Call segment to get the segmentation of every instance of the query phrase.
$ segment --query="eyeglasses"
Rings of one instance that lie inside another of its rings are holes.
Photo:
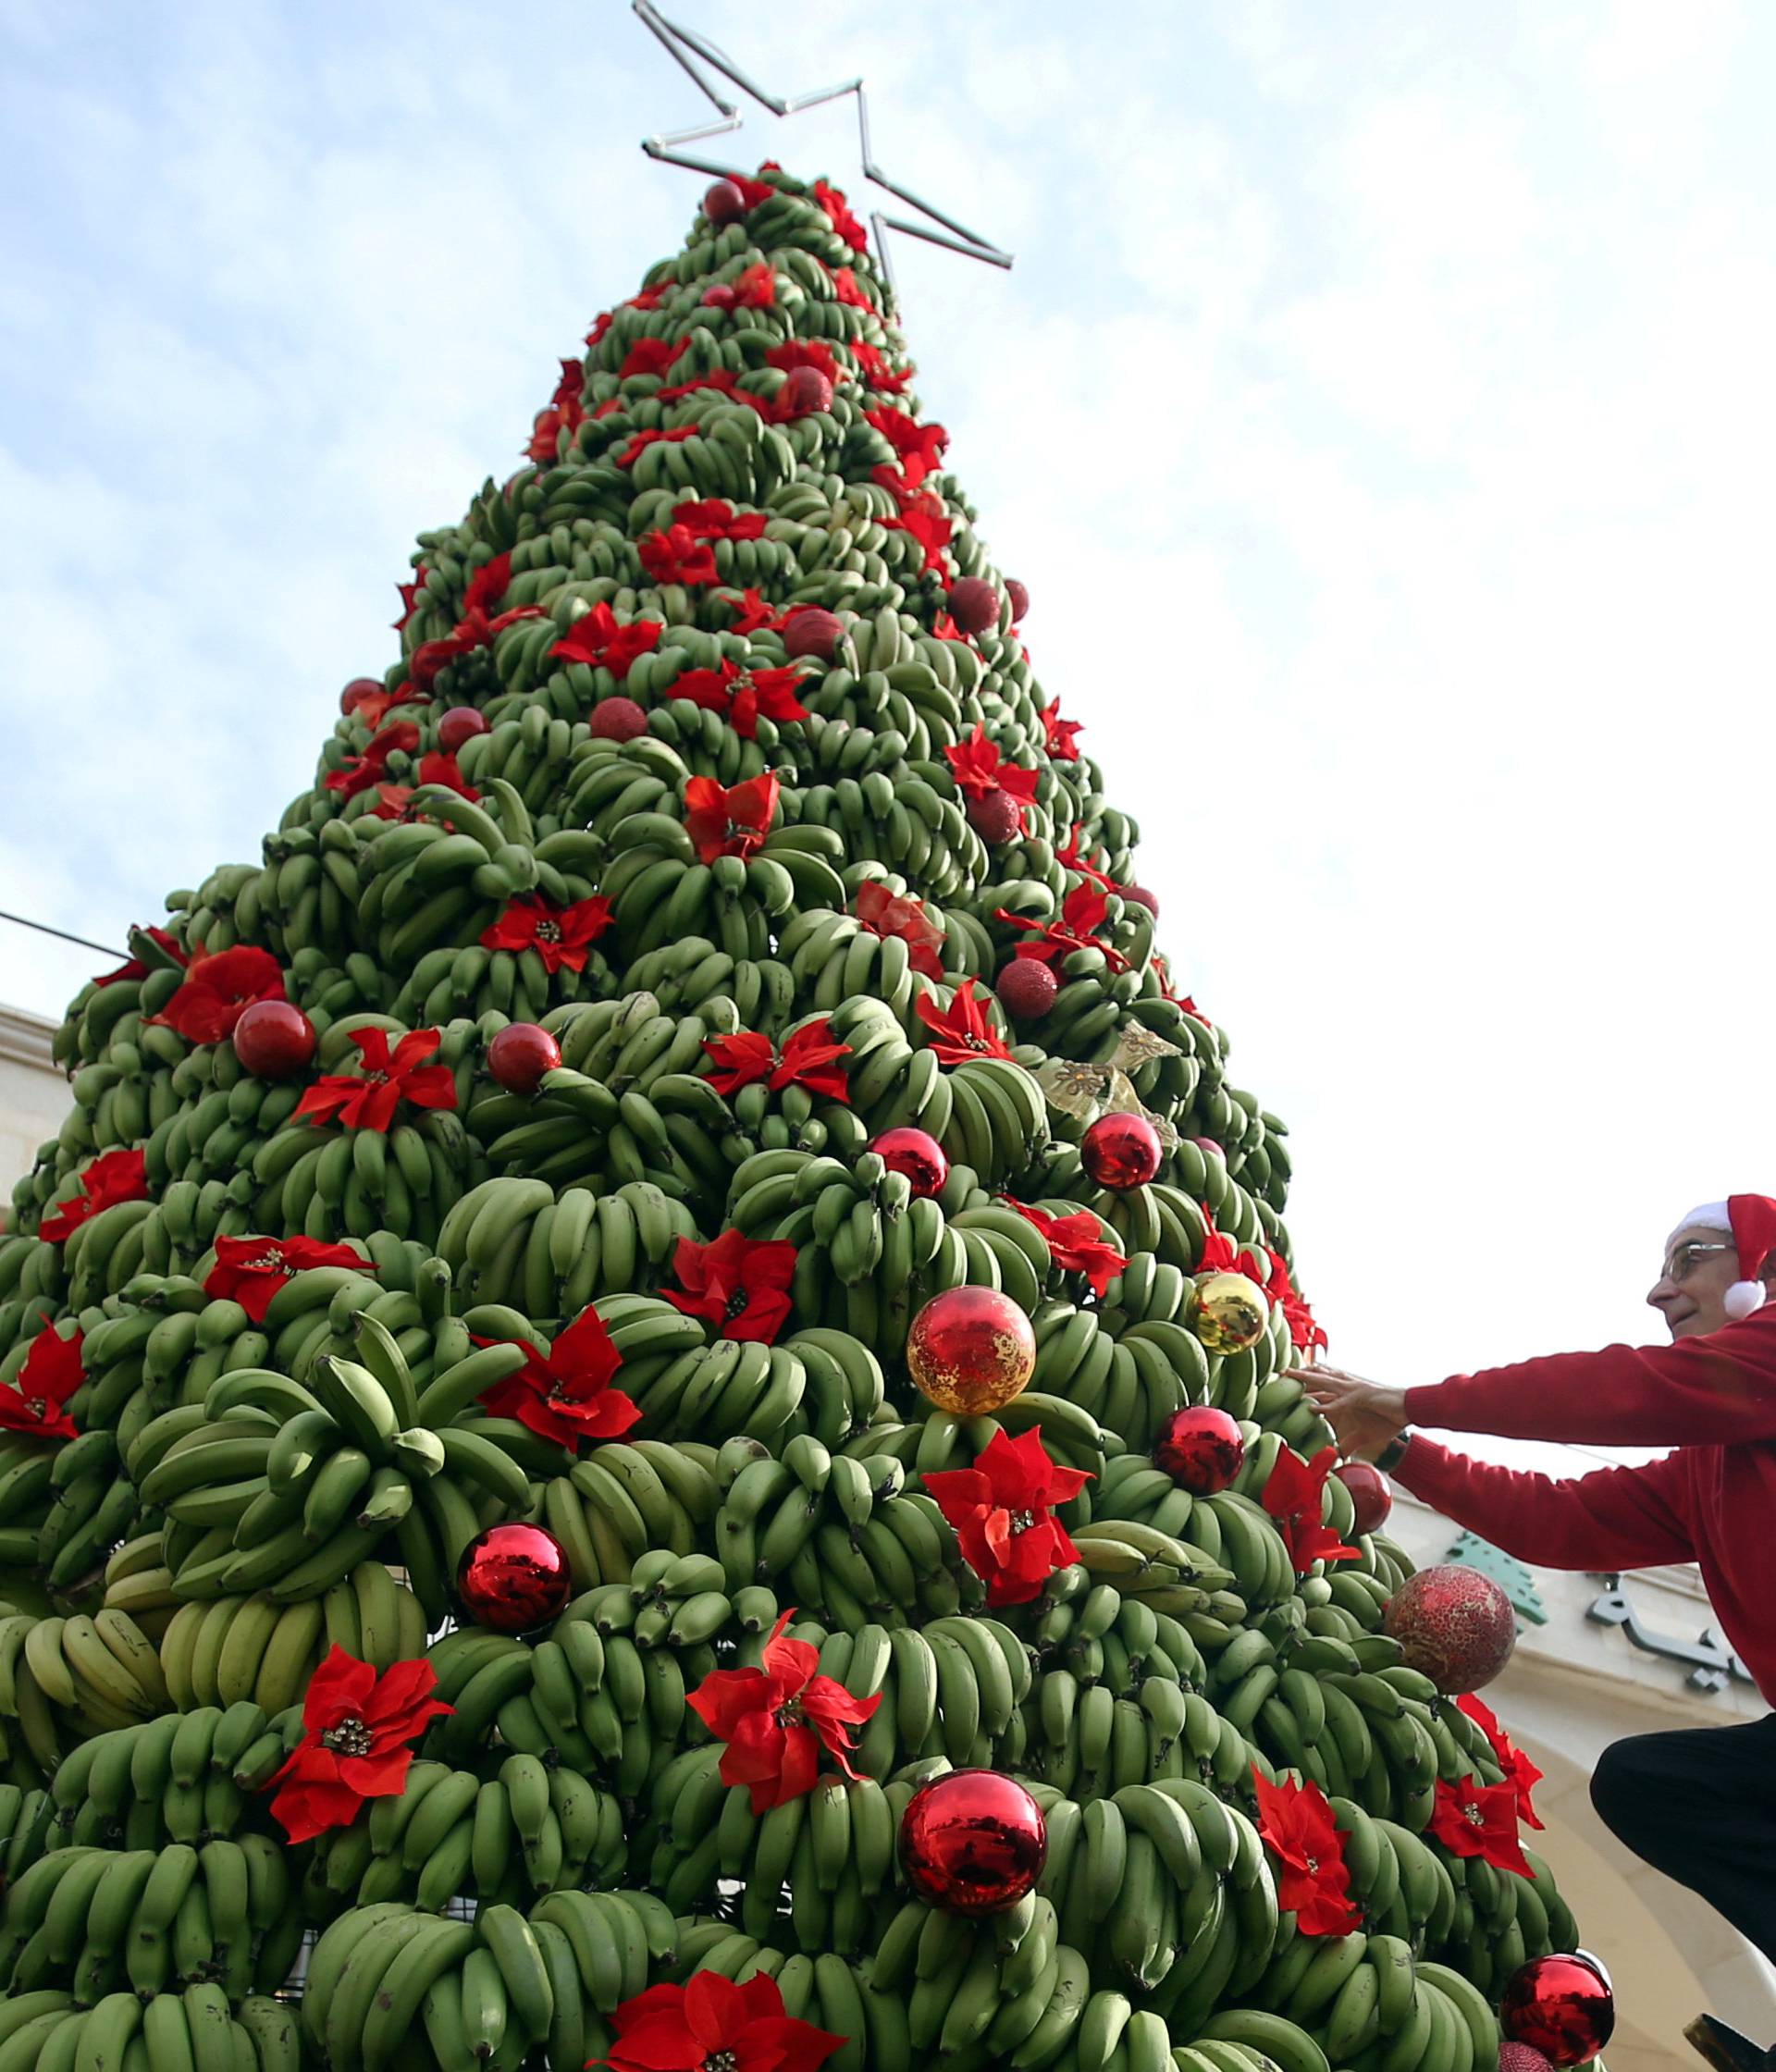
[[[1661,1278],[1669,1280],[1674,1285],[1681,1285],[1695,1271],[1704,1255],[1733,1250],[1732,1244],[1724,1240],[1720,1242],[1690,1242],[1676,1247],[1667,1258],[1662,1268]]]

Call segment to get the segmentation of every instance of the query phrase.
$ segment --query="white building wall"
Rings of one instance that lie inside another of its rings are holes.
[[[40,1145],[56,1135],[72,1100],[67,1079],[52,1061],[50,1045],[55,1025],[45,1019],[0,1004],[0,1229],[4,1228],[14,1182],[32,1166]]]

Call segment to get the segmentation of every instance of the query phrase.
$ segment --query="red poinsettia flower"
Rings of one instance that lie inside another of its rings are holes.
[[[1329,1342],[1326,1332],[1314,1317],[1310,1305],[1293,1288],[1286,1263],[1280,1253],[1271,1247],[1265,1247],[1270,1271],[1264,1284],[1272,1305],[1281,1308],[1289,1330],[1291,1341],[1298,1350],[1325,1350]]]
[[[974,978],[968,978],[956,988],[948,1009],[939,1006],[931,993],[920,993],[915,1010],[931,1034],[927,1047],[934,1051],[941,1065],[953,1067],[984,1057],[1008,1059],[1012,1054],[985,1011],[986,994],[980,992]]]
[[[841,266],[833,272],[832,277],[836,298],[841,303],[862,309],[873,307],[858,283],[854,270],[849,266]]]
[[[767,1079],[773,1092],[798,1084],[811,1092],[849,1103],[848,1084],[836,1061],[851,1054],[850,1046],[832,1041],[830,1018],[823,1017],[806,1023],[789,1036],[779,1054],[768,1036],[748,1030],[704,1041],[703,1048],[719,1069],[709,1075],[710,1082],[724,1097],[746,1085]]]
[[[1204,1027],[1212,1029],[1214,1025],[1189,995],[1178,995],[1174,989],[1167,958],[1161,953],[1153,952],[1151,959],[1152,967],[1159,980],[1161,995],[1202,1023]]]
[[[613,312],[605,311],[598,314],[585,339],[585,342],[588,349],[596,348],[609,333],[614,321]]]
[[[790,339],[771,347],[766,353],[766,364],[787,374],[804,366],[813,368],[836,386],[843,377],[843,372],[830,345],[821,339]]]
[[[1218,1272],[1235,1272],[1243,1274],[1263,1288],[1267,1286],[1268,1267],[1250,1251],[1240,1248],[1232,1238],[1218,1229],[1212,1205],[1205,1202],[1199,1204],[1205,1227],[1204,1242],[1193,1270],[1197,1273]]]
[[[1107,915],[1107,896],[1092,885],[1080,885],[1066,894],[1060,919],[1046,924],[1003,909],[995,910],[995,918],[1017,929],[1028,931],[1028,939],[1016,944],[1014,955],[1053,965],[1077,950],[1094,949],[1102,953],[1113,973],[1128,969],[1128,960],[1116,948],[1096,936]]]
[[[561,430],[575,431],[586,419],[582,400],[584,370],[582,362],[574,357],[561,360],[561,378],[548,406],[536,416],[525,457],[540,466],[555,461]]]
[[[248,1005],[262,1000],[286,999],[285,974],[268,951],[242,944],[210,956],[198,946],[187,969],[187,976],[160,1015],[148,1019],[171,1028],[193,1044],[213,1044],[227,1038]]]
[[[150,1198],[145,1171],[145,1152],[140,1148],[107,1152],[95,1158],[78,1178],[81,1191],[72,1199],[46,1207],[40,1225],[39,1236],[46,1242],[62,1242],[81,1226],[105,1208],[120,1202]]]
[[[882,523],[896,532],[911,533],[925,552],[925,567],[943,573],[944,549],[950,545],[950,535],[956,529],[944,507],[944,500],[929,489],[920,489],[918,494],[902,500],[899,517],[882,519]]]
[[[1064,868],[1077,873],[1109,892],[1120,890],[1116,881],[1101,869],[1085,858],[1080,851],[1084,833],[1082,826],[1077,823],[1070,829],[1067,844],[1055,851],[1055,858]]]
[[[1437,1781],[1434,1810],[1425,1829],[1457,1856],[1479,1856],[1497,1868],[1511,1870],[1528,1880],[1536,1876],[1523,1852],[1518,1831],[1519,1798],[1516,1784],[1509,1780],[1494,1786],[1485,1786],[1472,1774],[1453,1783],[1440,1778]]]
[[[472,803],[479,800],[481,794],[465,780],[454,754],[432,750],[420,758],[414,785],[401,785],[386,782],[377,785],[378,802],[369,816],[390,820],[411,817],[411,804],[414,791],[421,785],[431,784],[450,789]]]
[[[1071,762],[1079,760],[1079,754],[1076,743],[1076,736],[1082,729],[1082,723],[1061,719],[1059,702],[1057,698],[1041,709],[1040,716],[1043,725],[1046,747],[1052,758]]]
[[[600,1315],[589,1306],[553,1340],[547,1356],[524,1340],[504,1341],[476,1338],[479,1346],[509,1341],[524,1347],[525,1365],[495,1384],[479,1399],[491,1414],[513,1419],[541,1437],[574,1452],[584,1441],[616,1440],[641,1418],[641,1412],[625,1392],[609,1386],[623,1363]]]
[[[1520,1819],[1539,1831],[1545,1826],[1535,1812],[1531,1796],[1534,1787],[1544,1780],[1545,1773],[1521,1750],[1515,1746],[1491,1709],[1473,1693],[1463,1693],[1456,1700],[1458,1709],[1480,1727],[1503,1771],[1503,1781],[1516,1791]]]
[[[846,2040],[787,2015],[776,1980],[760,1971],[741,1986],[716,1973],[699,1970],[684,1986],[664,1982],[621,2004],[610,2017],[616,2037],[606,2058],[590,2062],[609,2066],[611,2072],[700,2072],[710,2066],[737,2072],[815,2072]]]
[[[440,1032],[436,1027],[408,1032],[390,1054],[387,1030],[367,1028],[352,1038],[360,1052],[360,1073],[354,1076],[326,1074],[302,1093],[291,1119],[309,1118],[319,1124],[337,1119],[348,1128],[388,1131],[401,1100],[425,1108],[454,1108],[456,1104],[455,1076],[448,1066],[423,1063],[439,1049]]]
[[[729,368],[717,368],[705,373],[696,374],[682,382],[663,388],[656,392],[656,400],[662,404],[676,401],[699,390],[716,390],[739,405],[753,409],[755,413],[763,415],[767,408],[764,399],[753,391],[739,386],[739,377]]]
[[[1259,1835],[1278,1864],[1277,1898],[1279,1908],[1296,1913],[1298,1931],[1305,1935],[1342,1937],[1360,1925],[1361,1910],[1350,1895],[1350,1871],[1343,1854],[1343,1836],[1324,1792],[1311,1779],[1298,1784],[1291,1777],[1273,1786],[1254,1764],[1253,1782],[1257,1801]]]
[[[638,376],[660,376],[667,372],[690,346],[692,338],[687,334],[675,341],[653,337],[642,338],[630,346],[618,369],[619,377],[624,379]]]
[[[85,1379],[81,1360],[82,1334],[77,1329],[71,1338],[63,1338],[52,1328],[45,1328],[31,1341],[30,1350],[13,1385],[0,1387],[0,1429],[38,1437],[73,1438],[80,1436],[66,1406]]]
[[[349,756],[340,768],[328,771],[322,780],[323,788],[339,793],[346,800],[386,780],[388,757],[396,751],[411,754],[419,747],[420,731],[416,723],[405,720],[384,728],[371,739],[361,756]]]
[[[513,900],[498,919],[481,933],[480,946],[516,954],[534,948],[550,975],[563,968],[583,973],[592,946],[612,923],[610,902],[600,895],[559,907],[540,894]]]
[[[944,931],[931,921],[921,903],[912,897],[895,894],[881,881],[870,880],[860,885],[852,906],[855,916],[867,930],[880,937],[899,936],[908,944],[910,969],[941,981],[944,976],[941,951],[945,939]]]
[[[398,1661],[381,1677],[371,1664],[352,1657],[336,1644],[310,1679],[303,1705],[303,1738],[264,1788],[276,1793],[269,1809],[295,1844],[328,1830],[350,1825],[366,1800],[401,1794],[413,1758],[413,1745],[433,1719],[450,1714],[454,1708],[431,1696],[438,1680],[430,1663],[423,1659]]]
[[[718,573],[711,545],[697,538],[681,524],[666,529],[651,531],[638,542],[637,551],[644,569],[656,585],[675,584],[690,586],[717,582]]]
[[[621,625],[608,603],[600,602],[575,621],[566,635],[550,648],[550,657],[607,669],[616,681],[623,682],[635,660],[656,649],[664,628],[659,620],[640,619]]]
[[[866,228],[850,209],[845,192],[818,179],[812,186],[813,198],[828,216],[833,229],[854,251],[861,253],[869,247]]]
[[[959,744],[945,746],[944,751],[958,787],[971,799],[983,798],[996,791],[1003,791],[1018,803],[1019,829],[1023,824],[1023,808],[1033,802],[1039,783],[1039,772],[1001,759],[997,746],[986,739],[984,722],[978,722],[971,735]]]
[[[732,285],[734,306],[742,308],[766,308],[774,306],[776,302],[775,273],[768,262],[758,262],[744,269]]]
[[[140,980],[148,975],[149,967],[140,959],[132,956],[115,970],[93,978],[92,983],[101,988],[127,980]],[[148,938],[181,966],[187,963],[187,956],[175,939],[166,930],[151,925],[133,931]]]
[[[716,1737],[727,1744],[719,1772],[724,1783],[748,1785],[755,1818],[813,1789],[823,1746],[846,1776],[857,1782],[849,1729],[868,1721],[881,1703],[882,1694],[857,1700],[834,1680],[815,1674],[820,1651],[809,1643],[783,1637],[795,1610],[783,1610],[764,1646],[761,1668],[710,1671],[685,1700]]]
[[[1099,1219],[1088,1211],[1058,1217],[1006,1196],[1008,1203],[1044,1235],[1054,1264],[1062,1271],[1083,1273],[1094,1295],[1102,1301],[1111,1282],[1122,1273],[1127,1263],[1124,1255],[1116,1247],[1101,1240]]]
[[[411,684],[402,684],[392,689],[367,691],[358,697],[352,706],[352,716],[373,730],[380,727],[388,711],[400,706],[426,700],[426,694]]]
[[[462,617],[450,635],[419,647],[410,660],[410,679],[428,693],[442,669],[456,659],[490,645],[498,635],[518,621],[544,616],[541,606],[522,606],[490,616],[511,583],[511,552],[507,551],[477,570],[467,586]]]
[[[872,471],[875,478],[888,487],[913,489],[940,466],[949,438],[946,428],[940,423],[922,423],[893,405],[880,405],[864,412],[866,421],[891,442],[899,457],[898,466],[883,462]]]
[[[666,276],[652,288],[644,288],[622,306],[651,312],[660,307],[665,294],[679,285],[672,276]]]
[[[723,595],[722,601],[728,603],[734,616],[727,631],[745,636],[760,630],[778,630],[783,625],[790,608],[779,612],[766,602],[758,588],[748,587],[743,590],[737,602]]]
[[[793,1308],[789,1292],[796,1266],[796,1246],[784,1240],[752,1240],[732,1228],[707,1245],[682,1237],[677,1242],[672,1264],[682,1289],[661,1289],[664,1299],[677,1309],[719,1327],[722,1338],[772,1344]]]
[[[726,789],[712,779],[693,775],[685,786],[685,824],[703,864],[723,856],[751,857],[762,845],[777,810],[779,785],[775,774],[768,773]]]
[[[1296,1574],[1306,1574],[1317,1560],[1362,1559],[1361,1550],[1342,1544],[1337,1532],[1323,1524],[1325,1486],[1338,1455],[1336,1446],[1326,1446],[1309,1463],[1289,1447],[1282,1448],[1262,1494],[1263,1508],[1276,1520],[1289,1551]]]
[[[802,673],[797,666],[745,670],[725,659],[717,670],[694,670],[682,673],[671,687],[670,696],[688,700],[728,720],[741,738],[755,741],[760,714],[779,723],[806,719],[810,715],[794,694]]]
[[[402,605],[402,616],[393,623],[393,630],[402,631],[417,611],[421,591],[425,590],[429,571],[421,568],[412,583],[398,583],[397,586]]]
[[[763,537],[769,520],[763,512],[737,512],[730,502],[719,498],[683,502],[672,512],[672,524],[684,526],[696,539],[755,540]]]
[[[884,396],[898,396],[913,378],[916,369],[909,366],[904,374],[897,374],[888,364],[888,356],[879,345],[871,345],[867,339],[854,339],[851,343],[851,356],[863,370],[864,378],[872,388],[880,389]]]
[[[592,422],[599,422],[612,415],[626,413],[627,406],[626,400],[620,396],[611,396],[597,406],[591,413]]]
[[[670,429],[650,428],[636,432],[622,453],[616,456],[616,466],[630,469],[647,448],[658,443],[683,443],[697,434],[701,427],[693,424]]]
[[[1039,1429],[1033,1425],[1014,1440],[1001,1429],[979,1457],[973,1468],[926,1474],[922,1485],[956,1532],[964,1557],[987,1585],[987,1603],[993,1607],[1032,1601],[1054,1571],[1078,1560],[1078,1550],[1053,1513],[1052,1507],[1069,1500],[1092,1477],[1088,1472],[1059,1466],[1048,1457]]]
[[[932,629],[934,637],[968,645],[968,638],[957,625],[947,610],[940,610],[935,616]]]
[[[374,1278],[379,1269],[350,1245],[322,1242],[302,1236],[235,1238],[219,1234],[215,1240],[216,1263],[202,1286],[211,1299],[237,1301],[254,1325],[262,1324],[275,1296],[290,1277],[302,1271],[330,1265],[348,1266]]]

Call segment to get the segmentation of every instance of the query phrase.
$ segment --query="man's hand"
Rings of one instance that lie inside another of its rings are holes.
[[[1289,1370],[1333,1427],[1340,1450],[1349,1457],[1373,1461],[1399,1434],[1407,1423],[1403,1390],[1388,1388],[1332,1366],[1319,1364]]]

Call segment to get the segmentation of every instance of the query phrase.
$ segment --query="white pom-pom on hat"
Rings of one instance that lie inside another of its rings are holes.
[[[1725,1314],[1731,1321],[1742,1321],[1765,1304],[1768,1292],[1762,1277],[1769,1256],[1776,1250],[1776,1199],[1756,1195],[1735,1195],[1728,1198],[1727,1208],[1737,1256],[1740,1278],[1730,1286],[1724,1299]]]

